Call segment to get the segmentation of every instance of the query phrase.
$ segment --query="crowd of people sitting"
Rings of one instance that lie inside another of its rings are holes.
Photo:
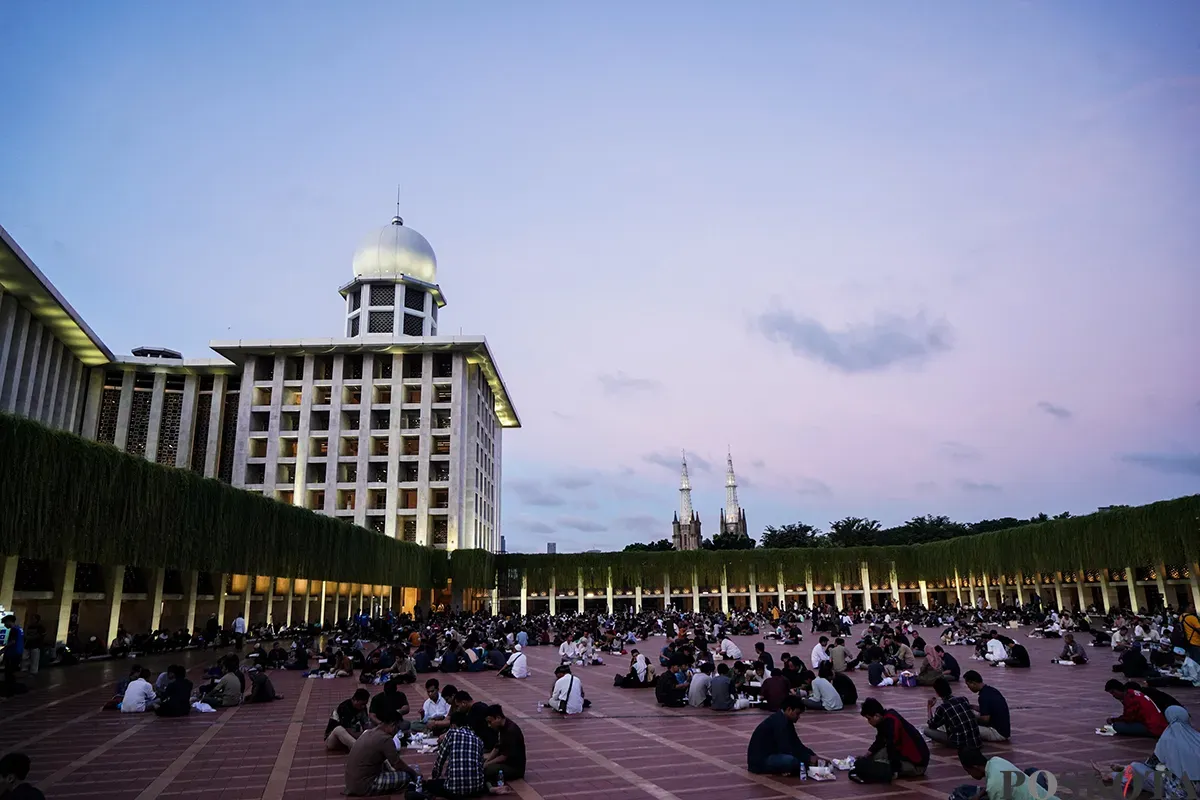
[[[518,617],[462,614],[359,616],[325,632],[306,625],[283,631],[262,627],[248,633],[242,616],[224,633],[207,622],[198,646],[235,648],[219,657],[202,686],[193,685],[184,666],[171,665],[155,678],[142,665],[133,666],[108,703],[124,713],[150,712],[167,717],[280,698],[269,678],[272,670],[295,671],[308,678],[356,680],[361,685],[333,710],[323,738],[329,752],[346,752],[346,793],[353,796],[406,790],[425,796],[468,797],[507,791],[506,782],[524,776],[527,758],[521,729],[499,706],[479,700],[454,683],[454,673],[495,672],[499,678],[528,679],[527,647],[556,647],[558,662],[549,698],[538,706],[567,715],[583,714],[590,705],[579,673],[615,658],[622,667],[612,681],[622,689],[652,688],[659,706],[729,712],[756,708],[768,713],[750,738],[746,765],[751,772],[786,775],[825,769],[838,760],[821,757],[801,742],[794,726],[802,713],[832,714],[854,709],[874,731],[869,749],[845,765],[854,782],[877,783],[923,776],[930,762],[930,745],[955,749],[964,771],[987,784],[960,787],[955,800],[993,791],[996,776],[1022,769],[983,749],[1010,741],[1014,734],[1007,698],[983,678],[990,668],[1033,668],[1016,626],[1030,626],[1034,635],[1063,641],[1053,665],[1087,666],[1087,647],[1110,647],[1121,654],[1116,669],[1126,680],[1109,680],[1104,690],[1123,705],[1121,714],[1106,721],[1098,734],[1155,738],[1154,755],[1116,771],[1106,765],[1106,780],[1145,779],[1147,770],[1170,773],[1177,791],[1186,793],[1193,773],[1188,749],[1196,736],[1185,708],[1162,687],[1200,687],[1200,623],[1193,608],[1184,613],[1085,615],[1028,605],[853,610],[791,608],[706,614],[655,612]],[[912,722],[874,696],[860,701],[857,675],[872,690],[898,686],[932,687],[925,720]],[[429,780],[400,756],[405,747],[437,753]],[[404,686],[420,682],[425,692],[418,713],[413,713]],[[746,655],[733,637],[754,636],[753,653]],[[1080,632],[1092,635],[1086,647],[1075,640]],[[964,669],[959,659],[978,662],[978,669]],[[928,642],[921,631],[942,631]],[[805,631],[817,640],[804,646]]]

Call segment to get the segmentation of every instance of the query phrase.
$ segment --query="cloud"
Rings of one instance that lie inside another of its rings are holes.
[[[769,341],[786,343],[797,356],[818,361],[847,374],[878,372],[901,363],[920,364],[935,355],[951,349],[952,330],[944,320],[930,321],[922,312],[910,318],[893,315],[881,315],[874,323],[850,325],[840,330],[832,330],[810,317],[798,316],[789,310],[778,310],[759,314],[753,326]]]
[[[1037,408],[1050,415],[1059,419],[1068,419],[1073,416],[1073,412],[1066,408],[1046,401],[1041,401],[1037,404]]]
[[[766,462],[762,459],[756,459],[751,462],[751,466],[757,469],[765,468]]]
[[[677,473],[681,467],[680,456],[667,452],[656,452],[643,455],[643,461],[668,469]],[[689,453],[687,459],[690,471],[695,470],[703,472],[711,472],[712,466],[710,462],[700,456]]]
[[[570,517],[562,517],[556,520],[557,524],[561,527],[579,531],[592,533],[605,531],[609,530],[607,526],[590,520]]]
[[[619,371],[614,374],[598,374],[598,379],[605,394],[611,395],[638,392],[655,391],[662,387],[660,382],[653,379],[633,377]]]
[[[1196,476],[1200,476],[1200,453],[1186,454],[1141,453],[1137,454],[1125,454],[1118,457],[1123,462],[1166,474],[1178,474]]]
[[[670,525],[661,520],[649,515],[636,515],[616,519],[614,523],[617,528],[636,535],[652,539],[659,538],[668,538],[670,534]]]
[[[525,531],[538,534],[548,534],[553,533],[555,529],[551,526],[543,522],[537,520],[519,523],[516,525]]]
[[[736,477],[737,484],[739,488],[750,488],[756,485],[756,481],[743,474],[739,473]]]
[[[580,475],[572,476],[568,475],[557,478],[553,481],[554,485],[567,490],[576,490],[588,487],[593,485],[594,479]]]
[[[819,480],[812,478],[800,478],[798,481],[797,494],[804,496],[828,496],[832,494],[832,490],[829,485]]]
[[[959,480],[958,485],[963,491],[980,493],[997,492],[1002,490],[1001,486],[997,484],[988,482],[979,482],[967,480]]]
[[[571,415],[555,410],[554,409],[551,413],[556,417],[561,420],[568,421],[574,419],[573,415]]]
[[[921,481],[914,485],[914,490],[920,493],[927,493],[938,490],[938,483],[931,481]]]
[[[521,501],[528,505],[549,507],[565,505],[565,499],[561,496],[547,490],[538,481],[528,480],[514,480],[508,482],[507,487],[513,491]]]
[[[981,459],[981,453],[975,448],[971,446],[960,442],[952,441],[946,441],[941,443],[940,448],[942,455],[951,460],[960,462],[971,461],[977,461]]]

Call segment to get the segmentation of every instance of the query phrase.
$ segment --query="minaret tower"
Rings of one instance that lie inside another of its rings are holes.
[[[695,550],[700,548],[700,518],[694,511],[692,505],[690,480],[687,468],[685,452],[682,457],[680,492],[680,508],[673,522],[673,533],[672,542],[676,550]]]
[[[740,507],[737,496],[737,483],[732,462],[731,452],[727,452],[726,499],[726,504],[721,516],[721,532],[732,533],[747,537],[744,511]]]

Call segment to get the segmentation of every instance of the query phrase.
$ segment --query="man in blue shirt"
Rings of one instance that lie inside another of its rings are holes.
[[[795,729],[799,716],[804,710],[803,700],[795,696],[789,696],[784,699],[779,711],[773,712],[757,726],[751,737],[747,751],[748,771],[758,774],[799,775],[801,763],[811,766],[818,764],[818,756],[801,742]]]
[[[978,695],[977,718],[981,740],[990,742],[1009,741],[1011,734],[1010,712],[1005,698],[996,688],[985,684],[980,674],[974,670],[970,670],[962,676],[968,688]]]
[[[16,692],[16,685],[15,676],[20,667],[24,651],[24,631],[16,622],[16,617],[12,614],[6,614],[0,621],[6,629],[6,636],[3,648],[0,652],[4,679],[0,694],[10,696]]]

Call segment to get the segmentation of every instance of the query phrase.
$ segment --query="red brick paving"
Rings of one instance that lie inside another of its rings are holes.
[[[284,700],[170,720],[98,710],[112,684],[130,662],[101,662],[42,673],[29,694],[0,702],[0,753],[20,748],[34,760],[31,778],[55,798],[111,800],[248,800],[255,798],[340,798],[344,756],[326,753],[321,739],[329,712],[359,685],[349,680],[305,680],[295,673],[278,672],[271,675]],[[762,714],[754,710],[732,713],[656,707],[653,690],[613,689],[612,676],[628,662],[613,656],[605,667],[576,668],[594,708],[570,719],[534,709],[535,701],[548,697],[556,649],[528,648],[533,677],[526,681],[498,680],[493,673],[439,675],[443,682],[466,688],[478,700],[500,702],[524,730],[530,754],[528,775],[513,787],[525,800],[603,800],[689,800],[702,797],[846,800],[857,797],[944,798],[954,786],[968,781],[952,751],[933,745],[933,762],[925,779],[871,787],[854,785],[842,774],[830,784],[752,775],[744,770],[746,742]],[[1085,667],[1059,667],[1047,663],[1060,643],[1022,638],[1035,662],[1031,670],[980,669],[1008,698],[1013,714],[1014,742],[988,748],[1022,767],[1036,766],[1057,773],[1088,773],[1090,761],[1126,761],[1148,755],[1151,741],[1097,737],[1092,730],[1120,709],[1102,690],[1115,657],[1108,649],[1088,648],[1093,663]],[[805,713],[797,727],[803,741],[824,756],[861,754],[874,733],[854,711],[842,714]],[[874,695],[918,724],[923,722],[930,689],[870,689],[859,671],[860,700]],[[198,673],[212,655],[192,652],[144,661],[151,669],[180,660]],[[1200,719],[1200,689],[1171,689],[1174,694]],[[813,638],[795,647],[767,646],[776,657],[787,651],[807,659]],[[953,649],[964,669],[977,667],[966,647]],[[428,775],[433,755],[406,755]],[[642,649],[656,653],[666,641],[653,638]],[[754,639],[739,636],[743,651],[752,652]],[[406,690],[416,709],[419,685]]]

